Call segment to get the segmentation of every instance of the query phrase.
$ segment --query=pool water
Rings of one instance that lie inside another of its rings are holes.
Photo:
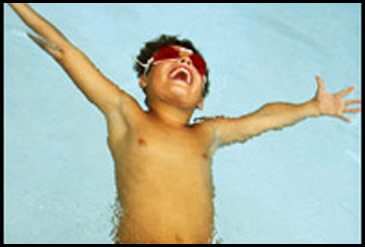
[[[327,91],[336,92],[349,86],[357,87],[347,98],[360,99],[360,4],[54,4],[32,3],[32,7],[58,28],[95,63],[106,76],[137,99],[144,108],[144,96],[133,69],[133,58],[145,42],[164,33],[191,39],[206,59],[210,72],[210,92],[205,101],[203,111],[197,111],[193,117],[223,115],[237,117],[255,111],[266,103],[280,101],[294,103],[301,103],[311,99],[316,91],[315,75],[322,75]],[[86,99],[52,58],[36,46],[25,34],[29,30],[8,5],[4,5],[5,24],[4,28],[5,148],[4,185],[5,243],[112,243],[114,204],[116,196],[113,161],[106,144],[106,126],[102,115]],[[243,144],[230,145],[217,152],[213,162],[214,181],[216,190],[215,205],[216,241],[224,243],[285,243],[289,244],[318,243],[352,244],[360,242],[360,174],[361,168],[360,115],[351,115],[352,124],[328,117],[306,120],[280,131],[270,131]]]

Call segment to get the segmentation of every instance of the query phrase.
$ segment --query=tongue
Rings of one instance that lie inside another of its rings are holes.
[[[187,79],[187,75],[183,72],[181,72],[177,73],[174,77],[174,79],[178,79],[185,80]]]

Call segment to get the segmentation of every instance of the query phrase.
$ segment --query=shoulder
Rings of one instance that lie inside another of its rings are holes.
[[[241,133],[246,133],[242,130],[243,128],[241,122],[245,122],[239,118],[232,118],[221,116],[217,116],[215,117],[205,117],[199,118],[200,123],[204,129],[208,132],[211,137],[211,142],[213,147],[216,148],[238,141],[242,141],[248,139]]]
[[[227,124],[229,122],[227,118],[223,116],[216,116],[212,117],[201,117],[194,119],[195,125],[209,132],[213,135],[217,132],[219,126]]]

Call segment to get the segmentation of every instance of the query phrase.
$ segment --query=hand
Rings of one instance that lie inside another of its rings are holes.
[[[336,93],[332,94],[324,90],[324,82],[320,76],[316,76],[316,80],[318,86],[316,94],[313,100],[317,105],[321,115],[327,115],[340,118],[348,123],[352,123],[350,119],[343,115],[343,113],[361,113],[361,108],[347,108],[348,105],[353,104],[361,104],[361,100],[344,100],[341,98],[347,95],[354,90],[354,87],[349,87]]]

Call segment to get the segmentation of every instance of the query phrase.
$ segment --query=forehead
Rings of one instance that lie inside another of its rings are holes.
[[[180,55],[184,56],[188,56],[194,53],[193,52],[193,51],[189,49],[182,46],[176,45],[171,45],[173,46],[169,46],[171,47],[178,51],[179,51]]]

